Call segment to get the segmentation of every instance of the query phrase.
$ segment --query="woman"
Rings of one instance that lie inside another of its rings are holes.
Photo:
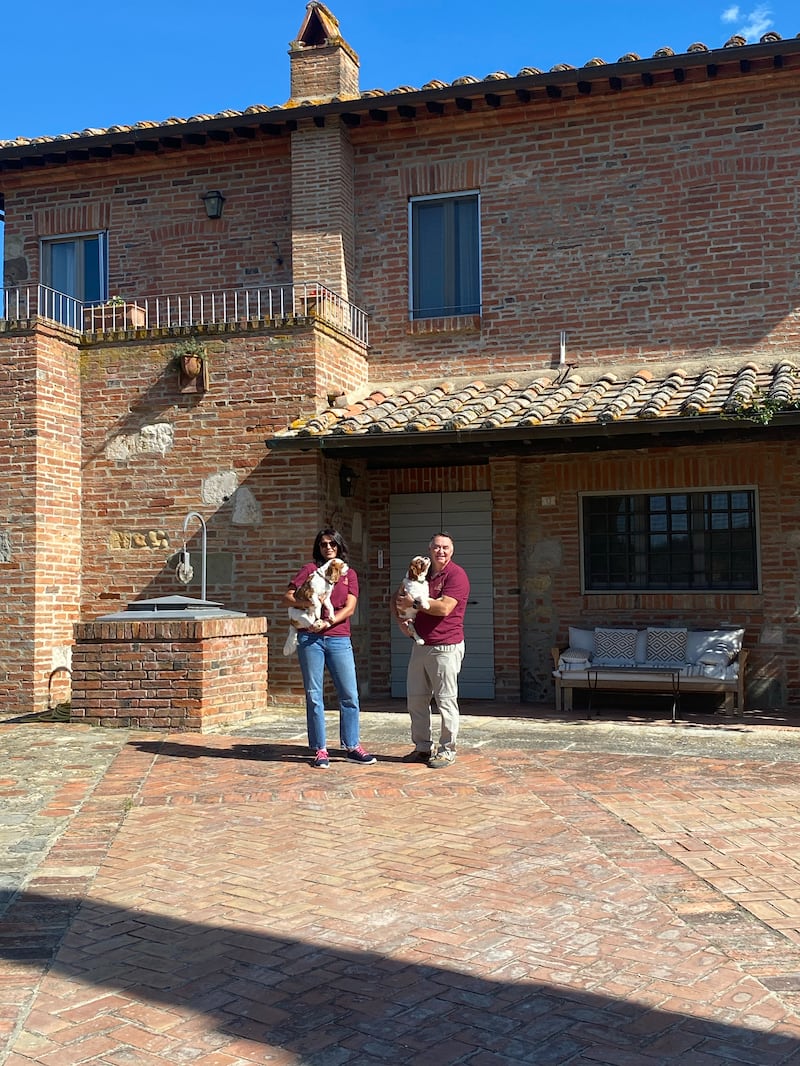
[[[357,573],[350,567],[347,573],[334,585],[331,600],[334,610],[333,618],[317,620],[310,628],[299,630],[297,652],[305,690],[309,746],[315,753],[311,766],[322,769],[329,767],[329,756],[326,745],[323,686],[326,666],[334,684],[340,704],[340,742],[348,760],[362,764],[371,764],[377,761],[375,757],[364,750],[359,741],[359,720],[360,710],[355,666],[350,635],[350,618],[355,611],[359,590]],[[295,599],[295,592],[318,567],[336,558],[348,562],[348,548],[341,534],[334,529],[324,528],[316,535],[312,553],[314,561],[305,565],[291,581],[283,599],[286,607],[302,606]]]

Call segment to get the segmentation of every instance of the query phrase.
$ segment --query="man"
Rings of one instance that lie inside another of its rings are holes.
[[[399,616],[398,611],[410,607],[419,609],[413,624],[423,644],[413,643],[407,671],[407,705],[411,720],[411,734],[414,750],[405,757],[405,762],[426,761],[431,768],[443,768],[452,764],[456,757],[456,742],[459,724],[458,678],[465,651],[463,622],[470,589],[467,573],[452,561],[454,547],[452,536],[442,531],[432,537],[429,547],[431,566],[428,577],[430,589],[430,605],[426,608],[400,587],[393,601],[393,612],[402,630],[408,634],[408,623]],[[438,745],[434,751],[431,717],[433,699],[441,718],[441,727]]]

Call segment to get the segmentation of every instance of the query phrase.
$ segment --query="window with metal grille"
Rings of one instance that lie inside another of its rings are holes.
[[[582,499],[582,527],[584,586],[586,591],[627,590],[757,590],[759,586],[756,508],[756,494],[752,488],[693,492],[611,495],[585,495]]]

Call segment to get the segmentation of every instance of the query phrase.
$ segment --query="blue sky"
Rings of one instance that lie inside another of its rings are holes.
[[[245,108],[252,104],[278,105],[287,101],[289,81],[288,44],[296,36],[305,15],[305,0],[242,0],[234,6],[208,0],[141,0],[137,3],[78,0],[68,7],[59,0],[40,0],[33,9],[11,3],[3,16],[2,99],[0,106],[0,140],[70,133],[77,130]],[[717,49],[734,33],[742,33],[751,44],[769,29],[788,39],[800,33],[800,4],[795,0],[778,0],[740,5],[699,0],[633,0],[629,2],[517,0],[447,0],[330,0],[329,7],[339,19],[342,34],[361,58],[360,89],[420,86],[435,78],[448,82],[465,74],[480,78],[499,69],[513,75],[527,65],[546,70],[563,61],[578,66],[597,56],[611,63],[629,51],[647,58],[665,44],[680,53],[696,40]]]

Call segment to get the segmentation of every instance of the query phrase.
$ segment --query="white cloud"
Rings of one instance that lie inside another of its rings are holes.
[[[757,40],[772,26],[771,11],[766,5],[759,6],[748,12],[744,12],[739,6],[735,5],[726,9],[720,18],[724,22],[737,24],[737,33],[749,40]]]

